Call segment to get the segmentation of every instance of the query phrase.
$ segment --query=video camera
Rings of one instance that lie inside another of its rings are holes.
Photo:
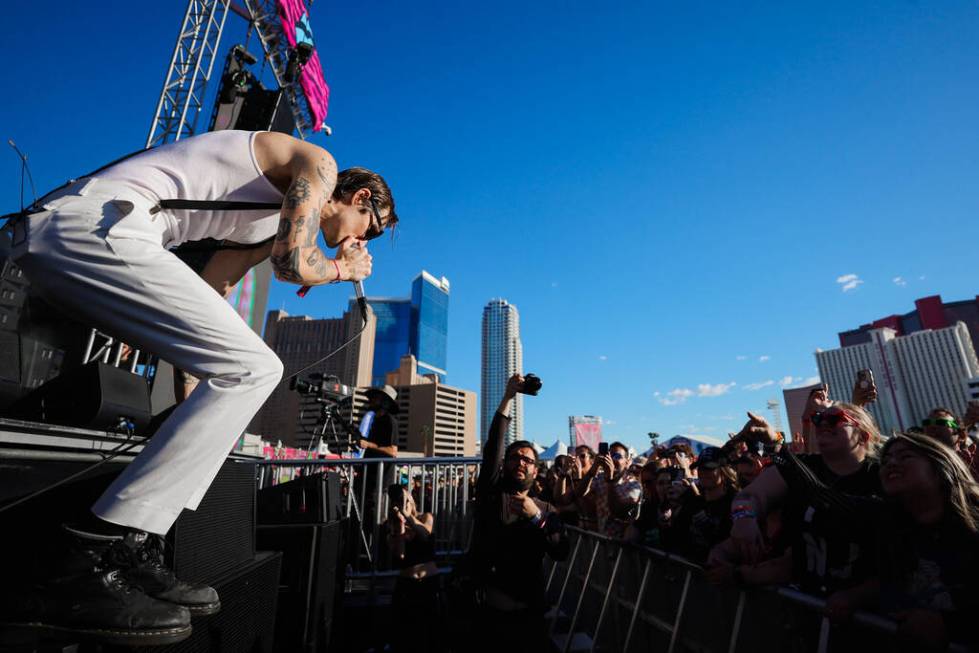
[[[355,389],[341,383],[338,377],[321,373],[313,373],[304,379],[291,378],[289,388],[303,396],[303,403],[312,402],[319,406],[313,435],[318,436],[322,442],[332,449],[341,451],[354,448],[361,434],[341,414],[340,404],[351,404]]]

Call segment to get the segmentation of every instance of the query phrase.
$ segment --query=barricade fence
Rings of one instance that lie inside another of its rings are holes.
[[[259,464],[258,488],[262,489],[296,477],[328,472],[339,473],[341,490],[341,514],[352,524],[349,542],[351,563],[355,572],[373,573],[390,569],[391,561],[386,558],[385,527],[390,508],[387,487],[395,482],[404,485],[412,494],[419,512],[431,512],[434,519],[433,533],[437,555],[442,558],[456,557],[468,548],[472,522],[469,516],[481,457],[431,458],[314,459],[265,460]]]
[[[845,652],[859,650],[879,652],[896,650],[896,623],[879,615],[859,612],[846,624],[835,625],[823,616],[824,600],[789,588],[743,590],[709,584],[701,567],[675,555],[611,539],[596,533],[568,527],[571,551],[566,561],[546,564],[546,588],[549,610],[547,616],[550,635],[560,651],[625,652],[639,651],[782,652]],[[949,650],[965,652],[967,647],[953,645]]]

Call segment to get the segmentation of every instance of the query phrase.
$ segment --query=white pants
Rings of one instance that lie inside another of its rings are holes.
[[[92,512],[109,522],[164,535],[184,508],[195,509],[241,433],[281,379],[283,368],[279,359],[244,322],[230,305],[192,270],[162,246],[170,238],[162,221],[151,218],[148,201],[124,188],[96,180],[87,184],[78,183],[64,195],[46,203],[48,211],[29,217],[25,242],[14,247],[13,256],[35,288],[53,304],[83,322],[153,354],[202,379],[200,385],[172,413],[144,448],[96,502]]]

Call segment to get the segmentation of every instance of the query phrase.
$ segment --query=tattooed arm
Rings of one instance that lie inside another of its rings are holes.
[[[318,285],[349,278],[349,271],[341,255],[334,264],[317,245],[317,236],[319,232],[321,210],[332,194],[336,181],[336,163],[326,151],[317,149],[296,157],[293,163],[292,182],[283,201],[279,226],[271,252],[270,260],[278,280],[307,285]]]

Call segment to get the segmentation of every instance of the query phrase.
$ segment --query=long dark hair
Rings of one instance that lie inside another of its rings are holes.
[[[901,442],[910,447],[928,460],[941,484],[944,497],[952,518],[974,534],[979,534],[979,486],[961,456],[950,447],[922,433],[895,433],[883,446],[880,459],[885,460],[888,453],[895,444]]]

